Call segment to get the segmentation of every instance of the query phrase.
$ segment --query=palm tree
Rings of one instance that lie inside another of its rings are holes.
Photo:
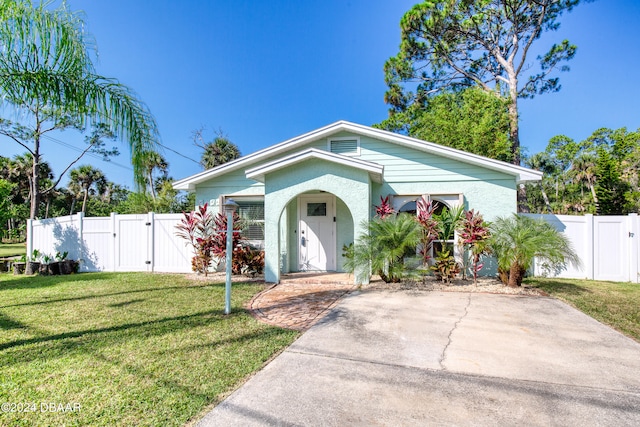
[[[156,123],[147,108],[130,89],[113,79],[97,75],[92,62],[93,44],[80,14],[71,12],[64,1],[56,10],[49,9],[50,2],[39,2],[36,6],[29,0],[0,0],[0,7],[3,15],[0,21],[0,96],[29,122],[30,132],[25,132],[26,127],[3,120],[0,127],[0,133],[10,138],[27,150],[32,155],[31,176],[30,218],[36,218],[43,192],[54,189],[66,171],[91,149],[91,144],[64,170],[48,189],[41,190],[39,180],[42,154],[41,149],[42,136],[48,132],[72,126],[79,129],[91,125],[106,123],[114,134],[128,142],[137,185],[141,186],[144,182],[141,153],[152,150],[158,138]]]
[[[143,153],[143,165],[145,172],[146,181],[153,200],[156,200],[155,181],[153,176],[153,172],[157,170],[161,172],[162,176],[166,177],[168,169],[168,163],[163,156],[158,153],[154,151],[151,151]]]
[[[598,210],[598,200],[595,189],[596,177],[596,158],[590,154],[584,154],[577,158],[576,158],[572,165],[571,170],[574,182],[583,183],[587,184],[591,192],[596,209],[596,213]]]
[[[213,141],[204,145],[204,153],[202,154],[201,163],[205,169],[209,169],[239,158],[241,154],[237,146],[224,136],[218,135]]]
[[[360,236],[358,241],[348,253],[345,268],[353,273],[365,266],[371,266],[371,270],[374,274],[378,274],[384,282],[400,282],[407,271],[406,258],[414,258],[419,260],[418,264],[422,263],[422,257],[416,257],[416,248],[422,236],[421,225],[416,221],[414,216],[406,213],[400,213],[396,215],[392,215],[385,218],[374,218],[367,224],[368,232]],[[368,269],[364,271],[357,271],[358,279],[362,281],[361,274],[368,274]]]
[[[557,166],[546,152],[539,152],[524,160],[526,165],[531,168],[543,172],[548,178],[558,175],[558,168]],[[541,192],[546,208],[549,213],[553,212],[544,186],[545,182],[544,178],[538,184],[540,188]]]
[[[103,173],[99,170],[89,165],[83,165],[70,171],[69,175],[71,181],[69,185],[70,191],[73,187],[76,191],[76,195],[78,188],[83,194],[82,214],[86,212],[86,204],[90,191],[94,194],[97,192],[97,187],[103,185],[106,180]]]
[[[489,240],[489,246],[497,259],[499,273],[502,282],[511,287],[521,286],[525,274],[532,265],[534,258],[543,263],[546,267],[555,269],[564,267],[568,263],[576,266],[580,266],[580,260],[568,239],[543,219],[533,219],[529,217],[514,214],[510,217],[500,217],[491,224],[490,228],[492,236]]]

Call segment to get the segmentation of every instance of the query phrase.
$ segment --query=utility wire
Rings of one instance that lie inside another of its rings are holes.
[[[131,167],[109,160],[105,160],[103,157],[89,151],[85,153],[85,156],[91,157],[99,160],[128,170],[133,171]],[[48,135],[42,135],[43,138],[50,140],[55,143],[78,152],[84,151],[84,149],[80,148],[68,143],[52,137]]]
[[[184,155],[181,153],[158,142],[156,144],[174,153],[199,165],[200,165],[200,162],[189,157]]]

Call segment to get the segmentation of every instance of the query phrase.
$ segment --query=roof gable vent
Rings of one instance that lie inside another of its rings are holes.
[[[360,155],[360,143],[359,138],[353,137],[345,137],[343,138],[335,138],[329,139],[329,151],[333,153],[350,156],[356,156]]]

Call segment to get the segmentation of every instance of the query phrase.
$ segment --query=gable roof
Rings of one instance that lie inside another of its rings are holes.
[[[542,172],[537,171],[481,156],[452,148],[387,131],[345,121],[339,121],[266,148],[216,167],[174,182],[173,187],[179,190],[194,190],[196,185],[221,175],[241,169],[252,169],[251,165],[317,140],[343,131],[365,136],[455,160],[515,176],[517,183],[528,181],[537,181],[542,179]]]
[[[309,159],[319,159],[347,166],[368,172],[372,180],[381,184],[384,167],[376,163],[313,148],[296,153],[290,155],[259,166],[246,171],[246,177],[252,179],[263,182],[266,174],[278,170],[282,169]]]

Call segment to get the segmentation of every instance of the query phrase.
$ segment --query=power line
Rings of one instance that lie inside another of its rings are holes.
[[[106,159],[103,157],[89,151],[85,153],[85,156],[91,157],[99,160],[128,170],[133,171],[131,167]],[[52,141],[53,142],[78,152],[82,152],[85,150],[68,143],[52,137],[48,135],[42,135],[42,137]]]
[[[199,165],[200,165],[200,162],[189,157],[184,155],[181,153],[158,142],[156,144],[174,153]]]

